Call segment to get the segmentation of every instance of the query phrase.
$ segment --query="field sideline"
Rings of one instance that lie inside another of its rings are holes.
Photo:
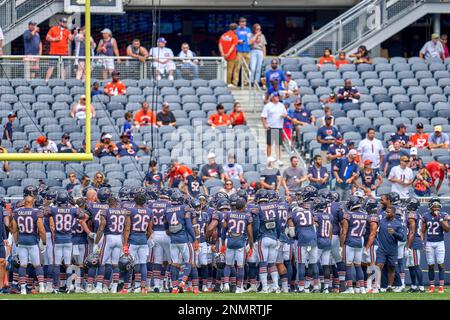
[[[173,294],[165,293],[157,294],[151,293],[146,295],[134,294],[36,294],[31,294],[24,296],[17,294],[0,295],[0,300],[450,300],[450,291],[447,291],[443,294],[436,293],[432,294],[425,293],[421,294],[397,293],[361,294],[299,294],[295,293],[283,294],[262,294],[256,293],[240,294],[208,293],[195,295],[191,293],[179,294]]]

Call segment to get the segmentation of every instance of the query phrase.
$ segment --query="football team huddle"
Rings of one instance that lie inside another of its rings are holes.
[[[242,189],[231,195],[220,192],[211,197],[200,195],[197,199],[186,196],[177,189],[148,187],[122,188],[116,197],[109,188],[85,188],[82,198],[73,199],[66,190],[52,190],[45,186],[29,186],[24,189],[24,198],[5,211],[0,223],[2,239],[0,247],[0,263],[4,271],[8,262],[10,289],[3,292],[26,294],[31,293],[132,293],[233,292],[237,294],[248,292],[273,293],[356,293],[405,292],[405,271],[408,267],[411,283],[408,292],[425,292],[423,274],[419,263],[424,250],[428,266],[429,292],[435,292],[435,265],[438,272],[438,293],[444,292],[445,260],[444,234],[450,230],[447,213],[441,212],[442,204],[438,198],[432,198],[425,211],[417,198],[401,199],[396,192],[385,194],[379,199],[350,196],[347,202],[340,202],[338,193],[325,189],[319,191],[312,186],[307,186],[286,197],[281,197],[274,191],[260,189],[251,197]]]

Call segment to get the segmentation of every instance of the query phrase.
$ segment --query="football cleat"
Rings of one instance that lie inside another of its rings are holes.
[[[434,285],[430,285],[429,290],[428,288],[428,293],[434,293],[435,291],[435,286]]]
[[[94,294],[103,294],[103,290],[100,288],[97,287],[92,290],[87,293]]]
[[[354,294],[355,293],[353,288],[349,288],[343,292],[341,293],[344,294]]]
[[[244,293],[244,291],[241,287],[237,287],[235,292],[236,294],[240,294]]]
[[[60,292],[60,291],[56,289],[52,289],[51,295],[52,294],[59,294]]]
[[[328,288],[324,288],[322,292],[322,293],[327,294],[331,293],[330,292]]]
[[[85,293],[85,290],[84,289],[80,287],[76,287],[75,289],[75,293]]]
[[[160,293],[160,289],[157,287],[156,286],[153,290],[154,293]]]
[[[43,294],[46,293],[45,287],[44,283],[40,283],[39,286],[39,293]]]
[[[398,286],[400,287],[395,287],[393,290],[394,293],[400,293],[404,291],[403,288],[404,287]]]
[[[360,287],[360,293],[362,294],[366,294],[367,292],[366,293],[366,288],[362,287],[361,289]]]
[[[123,289],[119,291],[119,294],[128,294],[129,292],[129,290],[127,289]]]
[[[179,293],[179,289],[177,288],[173,288],[172,290],[172,294],[178,294]]]
[[[225,284],[224,285],[223,292],[228,293],[230,292],[230,287],[228,283],[227,283]]]
[[[282,293],[289,293],[289,288],[285,287],[284,286],[281,290]]]
[[[257,292],[257,288],[256,284],[252,284],[249,288],[249,289],[246,290],[246,293],[255,292]]]
[[[320,289],[318,288],[312,288],[314,289],[310,292],[313,293],[320,293]]]
[[[111,293],[110,292],[107,286],[103,286],[102,291],[102,293],[109,294],[107,293]]]
[[[195,289],[194,287],[192,292],[195,294],[199,294],[200,292],[198,288],[199,287],[195,287]]]
[[[140,289],[140,293],[143,294],[148,294],[148,292],[147,288],[143,287]]]
[[[374,294],[378,294],[379,292],[379,290],[377,289],[371,289],[367,291],[367,293]]]
[[[269,292],[267,288],[265,289],[263,289],[257,293],[267,294],[269,293]]]
[[[90,293],[93,289],[94,291],[94,287],[93,284],[88,284],[86,290],[87,293]]]
[[[442,294],[443,292],[444,294],[444,286],[439,286],[438,293]]]
[[[204,293],[209,292],[209,289],[205,286],[203,286],[202,290]]]
[[[184,289],[186,285],[184,281],[181,281],[178,286],[179,289],[182,290]]]

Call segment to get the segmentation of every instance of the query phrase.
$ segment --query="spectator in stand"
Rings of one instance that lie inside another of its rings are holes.
[[[320,122],[322,126],[325,125],[325,120],[327,117],[331,117],[332,118],[331,123],[332,126],[334,126],[334,116],[332,115],[331,108],[328,106],[326,106],[323,108],[324,114],[325,115],[320,118]]]
[[[4,126],[3,139],[12,142],[13,140],[14,122],[16,118],[16,114],[13,112],[9,112],[8,115],[8,120],[6,124]]]
[[[432,149],[444,149],[448,150],[449,146],[449,136],[445,133],[442,132],[442,126],[438,125],[434,127],[434,133],[431,134],[429,138],[429,148]]]
[[[331,163],[331,168],[337,166],[340,159],[344,158],[348,155],[349,150],[348,146],[343,143],[344,141],[342,135],[338,134],[334,143],[329,145],[328,150],[326,154],[326,157],[327,163]]]
[[[410,148],[411,145],[412,147],[412,143],[410,143],[410,139],[408,134],[406,132],[407,129],[405,124],[402,123],[397,125],[397,132],[391,134],[390,138],[388,141],[388,145],[392,145],[394,141],[399,141],[402,143],[402,147],[405,148]]]
[[[432,192],[438,194],[439,191],[446,176],[447,168],[448,170],[448,165],[446,164],[440,163],[436,161],[430,161],[426,166],[426,168],[429,173],[431,177],[431,181],[430,186]],[[438,178],[439,180],[437,186],[435,185]]]
[[[181,46],[181,50],[179,54],[178,53],[178,57],[182,59],[180,67],[180,71],[183,78],[192,79],[200,78],[199,77],[199,63],[198,59],[195,59],[196,55],[195,53],[190,50],[189,45],[189,44],[185,42]]]
[[[97,157],[112,156],[116,157],[118,150],[118,149],[116,145],[111,139],[112,139],[112,134],[102,133],[101,137],[100,138],[100,142],[95,145],[95,147],[94,152]]]
[[[75,30],[73,36],[67,28],[67,18],[64,17],[59,19],[59,25],[51,27],[46,36],[46,41],[50,42],[50,47],[49,56],[69,56],[69,42],[71,43],[79,31]],[[49,67],[47,71],[46,78],[46,82],[52,77],[53,71],[58,62],[58,59],[52,59],[48,61],[50,62]],[[64,79],[66,78],[66,71],[63,66],[61,69],[61,78]]]
[[[414,175],[412,171],[408,166],[409,162],[409,156],[402,156],[400,159],[400,164],[396,166],[392,167],[392,169],[389,174],[389,181],[392,182],[391,191],[398,193],[401,199],[409,198],[410,193],[409,188],[413,183],[414,179]]]
[[[355,145],[354,141],[347,139],[346,141],[345,139],[345,144],[348,148],[349,152],[352,150],[355,150],[356,152],[356,154],[354,158],[355,163],[361,166],[362,167],[363,165],[360,155],[355,146]]]
[[[358,147],[358,151],[361,155],[361,162],[365,164],[365,160],[370,160],[372,168],[376,171],[379,171],[382,164],[384,160],[385,152],[382,142],[379,139],[375,138],[375,128],[368,128],[366,138],[360,141]]]
[[[350,62],[346,57],[346,56],[345,52],[341,51],[340,53],[339,51],[338,59],[334,62],[338,70],[340,66],[345,64],[349,64]]]
[[[273,90],[273,83],[275,80],[277,84],[279,88],[282,88],[282,90],[287,87],[286,82],[286,80],[284,72],[278,68],[278,59],[272,59],[271,62],[271,69],[266,71],[265,74],[265,83],[269,92],[272,87]]]
[[[4,172],[6,173],[7,177],[9,177],[10,171],[10,166],[9,161],[2,161],[2,167]],[[2,147],[0,147],[0,153],[8,153],[8,150],[6,148]]]
[[[82,145],[77,151],[77,153],[86,153],[86,144],[85,140],[82,141]]]
[[[203,181],[205,181],[211,179],[219,179],[223,181],[225,180],[225,176],[224,171],[222,166],[217,164],[215,158],[216,157],[214,153],[210,153],[207,155],[208,163],[204,165],[203,166],[201,170],[201,177]]]
[[[348,198],[352,190],[352,186],[359,177],[358,166],[355,162],[354,159],[357,154],[356,150],[351,150],[346,157],[341,159],[336,166],[332,168],[334,176],[336,180],[336,185],[335,190],[339,193],[341,201],[346,201]]]
[[[2,30],[0,26],[0,56],[4,55],[3,54],[3,49],[4,35]]]
[[[100,86],[98,82],[94,82],[91,89],[91,98],[95,97],[94,96],[103,94],[103,92],[100,88]]]
[[[244,60],[248,68],[250,65],[250,46],[249,41],[252,36],[252,31],[247,27],[246,22],[247,22],[245,17],[241,17],[239,20],[239,25],[236,30],[236,34],[238,38],[238,43],[236,47],[237,51],[237,57],[238,63],[237,68],[234,69],[234,74],[232,78],[239,79],[240,75],[240,70],[243,64]],[[246,78],[240,80],[243,81],[245,86],[249,85]]]
[[[444,60],[444,56],[445,54],[444,49],[441,42],[439,40],[439,36],[437,33],[433,33],[431,37],[432,39],[424,44],[419,54],[420,58],[427,60],[435,58]]]
[[[36,152],[41,153],[57,153],[58,151],[57,145],[54,141],[50,140],[44,135],[40,135],[36,140],[37,145],[36,150]]]
[[[36,73],[39,69],[39,58],[35,57],[42,55],[42,44],[39,32],[40,30],[36,22],[30,21],[28,24],[28,29],[24,32],[23,36],[24,44],[24,55],[26,56],[24,59],[24,67],[25,79],[29,80],[30,79],[36,78]]]
[[[81,120],[82,121],[78,122],[79,124],[85,120],[86,118],[86,96],[81,94],[79,102],[73,104],[70,113],[71,117],[77,120]],[[95,118],[96,117],[96,113],[95,108],[93,104],[91,104],[91,118]]]
[[[200,187],[202,190],[204,195],[208,195],[208,192],[202,180],[198,175],[199,170],[198,167],[193,167],[192,170],[192,174],[187,176],[186,178],[186,182],[184,190],[185,193],[190,195],[192,197],[197,198],[200,194]]]
[[[66,186],[66,190],[70,193],[68,194],[72,194],[72,192],[75,186],[80,185],[80,183],[77,178],[75,172],[70,172],[68,176],[69,181],[67,185]]]
[[[223,192],[227,194],[229,196],[236,193],[238,191],[234,188],[232,180],[228,179],[226,179],[223,186],[219,191],[219,192]]]
[[[104,187],[110,188],[111,187],[107,181],[104,173],[103,173],[99,171],[95,174],[95,178],[92,183],[92,186],[97,189]]]
[[[423,168],[417,173],[413,182],[414,194],[420,197],[427,197],[431,196],[431,187],[432,179],[429,173],[426,168]]]
[[[351,103],[351,102],[355,103],[359,102],[360,95],[356,87],[352,86],[351,80],[349,79],[345,79],[344,84],[344,86],[339,88],[338,90],[337,99],[338,103],[344,104],[345,103]]]
[[[169,180],[168,186],[172,188],[176,188],[183,187],[187,177],[190,175],[192,175],[193,171],[187,166],[180,163],[177,159],[173,159],[169,167],[167,175],[164,180]]]
[[[244,175],[243,169],[241,165],[236,163],[236,159],[234,155],[230,154],[229,156],[228,154],[228,163],[224,165],[223,166],[223,171],[226,179],[239,179],[239,180],[243,179],[243,173]]]
[[[152,125],[156,124],[156,118],[153,112],[149,109],[149,105],[147,101],[143,102],[140,109],[135,113],[134,118],[134,123],[136,127]]]
[[[59,144],[57,144],[58,153],[77,153],[77,151],[73,146],[70,140],[70,135],[67,133],[63,133],[61,140]]]
[[[299,160],[297,156],[290,156],[290,167],[286,168],[283,173],[282,180],[282,185],[285,190],[285,194],[288,195],[293,192],[298,191],[302,186],[303,182],[308,181],[308,177],[306,172],[298,166]]]
[[[208,120],[208,124],[213,128],[219,126],[230,126],[231,128],[231,124],[229,116],[225,113],[225,109],[223,105],[221,104],[217,104],[216,109],[217,113],[211,115]]]
[[[317,65],[320,68],[322,65],[327,64],[336,64],[336,62],[331,50],[332,49],[326,48],[325,47],[323,56],[319,59],[319,61]]]
[[[86,51],[85,50],[85,26],[82,26],[77,34],[74,39],[75,45],[75,57],[76,55],[75,64],[77,67],[76,79],[84,81],[86,77],[85,62]],[[91,36],[90,42],[91,40],[91,56],[94,56],[94,50],[96,43]]]
[[[81,180],[81,184],[76,184],[73,188],[71,194],[73,198],[79,198],[83,197],[83,191],[84,189],[89,187],[91,181],[89,176],[85,175],[84,174]]]
[[[230,122],[232,126],[245,125],[247,124],[246,117],[246,116],[243,110],[242,109],[241,105],[239,102],[235,102],[233,106],[233,110],[230,114]]]
[[[162,107],[162,111],[158,112],[157,115],[156,122],[158,126],[158,127],[167,126],[176,126],[176,119],[174,115],[170,110],[170,106],[168,102],[163,102]]]
[[[361,63],[371,64],[373,63],[372,59],[370,56],[369,52],[366,47],[367,46],[361,46],[359,47],[356,53],[348,55],[350,56],[348,57],[357,58],[352,62],[355,64],[363,64]]]
[[[261,25],[255,23],[252,28],[253,33],[251,38],[249,39],[249,43],[251,48],[250,55],[250,69],[251,73],[250,76],[250,80],[252,85],[260,82],[262,65],[264,57],[266,56],[266,48],[267,42],[265,37],[261,30]]]
[[[287,71],[286,74],[286,81],[287,97],[290,98],[294,98],[299,97],[300,93],[299,88],[297,82],[292,79],[292,73],[289,71]]]
[[[400,159],[403,155],[404,156],[408,157],[409,155],[407,151],[403,149],[400,148],[402,144],[400,140],[398,140],[393,143],[392,150],[386,156],[384,160],[385,160],[383,167],[383,172],[385,177],[388,177],[392,168],[399,165],[400,163]]]
[[[121,133],[120,137],[120,141],[117,145],[117,158],[121,158],[127,156],[132,156],[136,158],[136,159],[140,159],[137,155],[138,151],[142,150],[147,153],[149,152],[149,148],[147,146],[143,145],[138,145],[130,140],[129,136],[125,133]]]
[[[293,126],[296,133],[297,149],[300,145],[300,137],[301,127],[308,125],[314,125],[315,121],[315,117],[312,115],[310,110],[305,107],[302,106],[302,102],[299,98],[295,100],[294,105],[294,109],[291,116],[292,118]]]
[[[409,140],[412,146],[413,146],[419,149],[426,148],[428,148],[428,143],[429,137],[428,133],[424,133],[424,127],[423,123],[420,122],[416,124],[416,133],[411,136]]]
[[[98,45],[97,50],[98,55],[105,57],[101,61],[103,65],[103,80],[107,79],[108,75],[112,75],[115,69],[114,58],[112,57],[117,56],[117,63],[120,64],[121,62],[117,42],[112,36],[112,30],[106,28],[101,31],[102,37]]]
[[[106,95],[111,96],[125,95],[126,93],[126,88],[125,84],[120,81],[120,72],[116,70],[111,73],[112,81],[108,82],[105,87],[104,92]]]
[[[322,157],[319,155],[315,155],[313,159],[313,163],[309,166],[308,171],[308,178],[310,182],[310,186],[311,185],[317,188],[318,190],[326,188],[328,183],[329,178],[329,174],[328,173],[327,168],[323,167],[322,164]]]
[[[154,59],[152,64],[155,72],[155,78],[160,81],[162,77],[166,72],[169,80],[174,80],[174,73],[176,68],[175,64],[173,60],[174,55],[171,49],[166,47],[167,40],[162,37],[157,40],[157,47],[153,47],[150,51],[149,55]]]
[[[260,176],[260,182],[261,188],[266,189],[279,191],[281,184],[281,174],[279,169],[275,167],[276,161],[277,160],[273,157],[271,156],[267,158],[267,164],[265,168],[261,171]]]
[[[449,55],[449,50],[447,45],[448,39],[448,38],[446,34],[442,34],[441,36],[441,40],[440,41],[442,46],[444,50],[444,59],[448,58],[450,54]]]
[[[125,121],[123,125],[122,133],[126,133],[129,137],[131,142],[133,142],[133,114],[129,111],[127,111],[124,116],[125,120]]]
[[[326,98],[321,98],[320,101],[324,106],[324,108],[328,106],[328,104],[338,103],[337,98],[337,97],[335,93],[334,92],[330,92],[329,96]]]
[[[159,191],[163,186],[163,176],[158,170],[158,166],[156,161],[155,160],[151,160],[149,164],[149,169],[144,179],[144,186],[146,187],[151,186],[155,186]]]
[[[287,116],[284,118],[283,123],[283,141],[288,141],[289,145],[290,146],[291,146],[293,135],[293,117],[294,110],[289,108],[290,107],[290,103],[286,101],[282,104],[284,104],[287,112]]]
[[[239,71],[239,63],[237,57],[237,53],[238,37],[236,34],[237,24],[232,22],[229,26],[229,31],[221,35],[218,46],[220,54],[227,62],[227,83],[229,87],[237,87],[239,82],[239,77],[234,77],[236,68]]]
[[[271,81],[271,85],[265,93],[264,96],[264,104],[268,103],[270,99],[271,94],[276,93],[280,96],[280,101],[284,100],[288,98],[287,94],[287,90],[283,87],[280,87],[276,79],[275,79]]]
[[[363,162],[364,166],[360,171],[360,182],[356,179],[355,183],[357,187],[364,190],[369,189],[370,191],[370,195],[374,197],[376,196],[376,191],[383,181],[383,179],[378,170],[374,169],[372,159],[368,158]]]
[[[139,60],[140,63],[145,63],[149,55],[148,51],[145,47],[141,46],[140,40],[138,39],[133,39],[132,44],[128,45],[126,52],[127,56],[131,57],[134,59]],[[135,67],[139,66],[135,64],[134,67]]]
[[[325,120],[325,125],[319,128],[317,132],[317,140],[321,145],[321,151],[320,153],[323,159],[327,158],[327,153],[328,149],[331,144],[335,143],[337,137],[339,133],[336,127],[335,127],[331,125],[332,118],[330,117],[326,117]]]
[[[281,161],[281,155],[282,133],[284,122],[284,120],[287,116],[287,112],[285,106],[280,102],[278,94],[274,93],[271,96],[271,101],[265,105],[261,114],[263,126],[266,131],[267,149],[266,149],[268,157],[271,156],[272,150],[272,145],[274,142],[276,147],[275,149],[276,157],[278,161],[278,165],[283,165]]]
[[[413,171],[415,173],[417,172],[424,167],[424,165],[423,160],[419,157],[418,156],[418,152],[417,148],[413,147],[410,150],[410,155],[409,160],[410,158],[409,166]]]
[[[32,153],[32,151],[31,146],[27,144],[28,145],[26,145],[22,148],[22,152],[25,153]]]

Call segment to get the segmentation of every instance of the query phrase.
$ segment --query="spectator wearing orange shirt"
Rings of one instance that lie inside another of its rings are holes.
[[[223,105],[222,104],[218,104],[216,108],[217,112],[216,114],[212,114],[209,118],[208,120],[208,124],[212,126],[213,128],[217,126],[231,126],[230,117],[225,113],[225,109]]]
[[[143,102],[142,105],[141,109],[139,109],[136,113],[134,117],[135,126],[139,128],[139,126],[146,126],[152,124],[156,124],[156,117],[153,112],[149,109],[149,105],[148,102]]]
[[[193,173],[191,169],[185,165],[181,164],[180,163],[177,159],[173,159],[168,170],[168,177],[165,178],[170,180],[168,184],[170,188],[176,188],[183,187],[179,185],[182,181],[184,183],[187,177]]]
[[[238,86],[239,78],[233,78],[234,69],[238,68],[237,50],[236,47],[238,43],[238,37],[236,34],[237,27],[238,27],[236,23],[231,23],[229,26],[229,31],[220,36],[219,43],[219,50],[220,54],[227,62],[227,82],[230,87]]]
[[[230,114],[230,121],[232,126],[242,125],[246,125],[246,116],[244,112],[243,113],[241,105],[239,102],[235,102],[233,106],[233,110]]]
[[[67,28],[67,18],[61,18],[59,21],[59,25],[51,27],[46,36],[46,41],[50,42],[50,47],[49,56],[69,56],[69,41],[72,42],[77,34],[79,30],[75,30],[73,36]],[[55,59],[51,59],[49,63],[50,63],[46,76],[46,82],[52,77],[53,71],[55,66],[58,61]],[[61,72],[61,78],[65,79],[66,72],[64,67],[62,67]]]
[[[430,188],[431,186],[431,191],[437,194],[438,193],[445,178],[446,172],[448,168],[448,164],[443,164],[436,161],[430,161],[426,166],[426,168],[430,175],[431,179]],[[437,186],[435,186],[436,180],[437,180],[439,179]]]
[[[339,52],[338,58],[335,62],[336,67],[339,69],[340,66],[344,64],[348,64],[350,63],[348,59],[346,59],[346,55],[345,52],[341,51],[342,52]]]
[[[331,49],[327,48],[324,49],[324,54],[320,59],[318,65],[319,69],[323,64],[335,64],[336,62],[334,56],[332,56],[332,52]]]
[[[104,92],[106,95],[110,96],[125,95],[126,93],[126,88],[125,84],[120,81],[120,72],[118,71],[113,71],[111,75],[112,75],[112,81],[108,82],[105,87]]]
[[[103,133],[100,138],[100,142],[96,144],[94,152],[97,157],[112,156],[116,156],[118,151],[118,149],[116,145],[111,139],[112,139],[112,135]]]
[[[424,131],[424,127],[423,123],[420,122],[416,124],[416,133],[414,134],[410,137],[410,142],[417,148],[428,148],[428,144],[429,134],[422,132]]]

